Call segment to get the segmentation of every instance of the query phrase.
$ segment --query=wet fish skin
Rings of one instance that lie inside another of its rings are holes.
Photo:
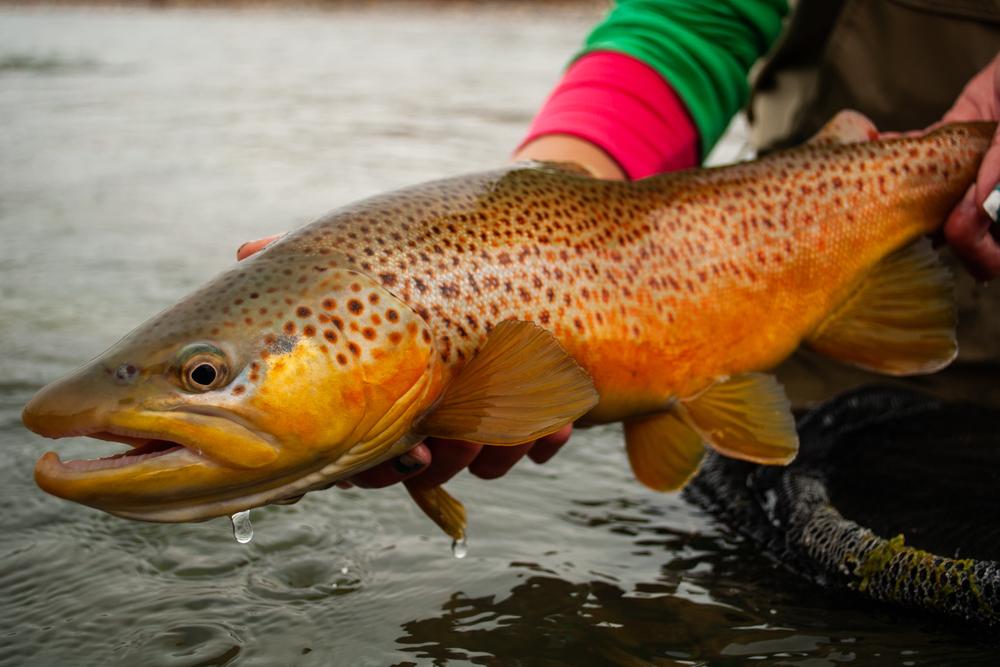
[[[129,464],[128,457],[88,469],[46,453],[36,468],[36,480],[46,491],[124,516],[156,521],[188,521],[228,514],[319,488],[401,453],[428,434],[476,439],[476,429],[510,430],[510,445],[577,417],[595,424],[672,413],[675,423],[728,454],[766,462],[790,461],[796,443],[780,387],[747,374],[773,367],[843,308],[884,258],[940,224],[971,182],[994,129],[992,123],[949,125],[925,136],[859,143],[851,132],[833,131],[812,144],[745,164],[669,174],[634,182],[600,181],[551,165],[524,165],[414,186],[351,204],[287,236],[147,322],[89,365],[40,391],[23,412],[26,426],[49,438],[86,433],[155,450],[150,441],[178,443],[183,447]],[[462,375],[491,347],[490,334],[509,321],[535,322],[593,382],[594,400],[547,342],[526,328],[503,330],[511,348],[478,370],[479,378]],[[642,480],[669,478],[670,485],[696,470],[701,454],[689,452],[683,463],[657,461],[656,452],[632,455],[633,465],[666,466]],[[221,374],[208,388],[192,386],[190,365],[203,358]],[[485,396],[477,408],[446,399],[460,380],[465,394]],[[712,401],[756,424],[750,431],[722,419]],[[927,371],[951,359],[946,348],[931,359],[915,359],[912,369]],[[449,501],[411,488],[426,512]],[[529,342],[550,367],[517,352]],[[537,398],[518,404],[522,389]]]

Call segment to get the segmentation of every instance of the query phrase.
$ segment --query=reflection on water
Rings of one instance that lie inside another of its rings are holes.
[[[527,464],[500,481],[487,483],[464,476],[449,485],[471,512],[468,558],[453,559],[447,539],[415,509],[401,489],[315,492],[295,505],[254,510],[254,541],[236,544],[227,518],[194,525],[154,525],[125,521],[45,496],[32,483],[33,462],[48,445],[19,427],[19,409],[38,386],[103,350],[122,334],[229,264],[241,241],[303,224],[330,208],[384,189],[502,163],[593,16],[567,9],[399,10],[308,12],[277,11],[0,9],[0,350],[0,665],[384,665],[388,664],[595,665],[741,664],[752,657],[771,664],[891,663],[910,664],[985,660],[993,650],[950,628],[816,590],[779,570],[679,498],[648,493],[630,479],[617,428],[580,432],[566,452],[545,466]],[[119,445],[75,439],[57,445],[70,458],[118,451]]]

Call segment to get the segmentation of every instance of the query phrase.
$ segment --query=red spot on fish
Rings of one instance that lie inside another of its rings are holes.
[[[300,318],[304,318],[309,317],[312,313],[311,309],[305,306],[301,306],[297,308],[296,313]]]

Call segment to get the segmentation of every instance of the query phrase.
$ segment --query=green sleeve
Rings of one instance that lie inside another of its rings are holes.
[[[706,156],[725,129],[733,115],[746,104],[749,95],[748,72],[755,61],[766,53],[782,30],[782,19],[788,10],[787,0],[619,0],[606,17],[588,36],[584,48],[576,57],[595,51],[616,51],[635,57],[658,71],[669,83],[684,102],[700,133],[702,157]]]

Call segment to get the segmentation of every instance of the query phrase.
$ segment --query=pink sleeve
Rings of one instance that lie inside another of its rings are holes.
[[[571,65],[534,120],[521,146],[543,135],[560,134],[577,136],[601,148],[617,162],[631,179],[638,179],[658,173],[697,166],[699,153],[699,136],[685,106],[668,83],[653,68],[630,56],[608,50],[586,54]]]

